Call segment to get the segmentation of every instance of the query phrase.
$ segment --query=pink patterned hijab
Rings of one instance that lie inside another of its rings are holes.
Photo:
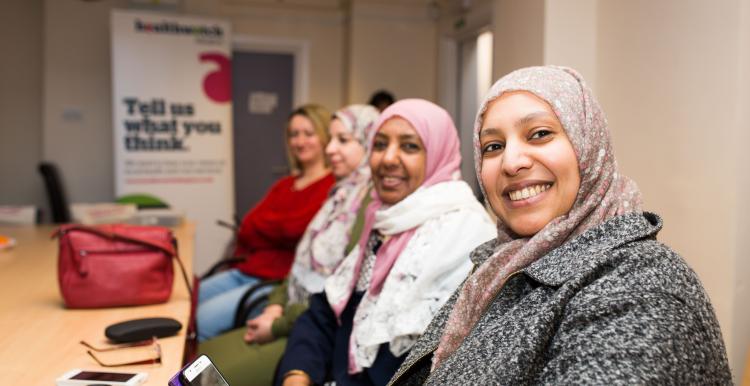
[[[635,183],[618,172],[606,120],[603,112],[580,75],[573,69],[555,66],[522,68],[505,76],[495,83],[484,100],[478,112],[474,128],[475,166],[480,183],[482,167],[479,140],[479,134],[489,104],[506,92],[527,91],[547,102],[558,118],[571,142],[577,158],[581,182],[575,202],[568,213],[552,220],[536,234],[530,237],[518,237],[499,220],[497,226],[498,232],[496,250],[466,281],[450,315],[433,360],[433,370],[437,367],[458,348],[490,304],[495,293],[503,286],[509,275],[522,269],[586,230],[596,226],[613,217],[626,213],[640,211],[641,195]]]
[[[426,154],[425,179],[418,190],[442,182],[460,179],[460,166],[461,160],[457,130],[449,114],[442,108],[431,102],[420,99],[403,99],[385,109],[374,126],[377,132],[384,123],[390,119],[397,117],[403,118],[411,124],[417,132],[425,147]],[[388,238],[378,250],[368,291],[371,296],[376,296],[380,293],[383,284],[398,257],[420,224],[416,224],[413,228]],[[385,206],[373,189],[373,199],[367,208],[363,231],[359,243],[359,256],[349,288],[349,296],[331,306],[338,317],[343,311],[358,279],[360,268],[366,252],[366,244],[374,225],[377,211]]]

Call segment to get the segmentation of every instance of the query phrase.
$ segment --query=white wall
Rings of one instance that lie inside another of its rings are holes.
[[[545,14],[545,0],[526,0],[522,1],[510,0],[494,0],[492,14],[492,28],[494,44],[493,73],[496,80],[504,75],[516,69],[529,66],[544,64]]]
[[[739,55],[738,65],[739,73],[737,84],[737,128],[733,148],[737,155],[737,192],[736,215],[738,223],[734,234],[735,262],[733,269],[734,298],[731,306],[734,312],[732,329],[731,334],[733,342],[731,354],[734,359],[737,384],[740,380],[739,375],[741,370],[745,380],[750,380],[749,368],[741,369],[747,362],[748,350],[750,343],[750,309],[747,304],[750,297],[750,288],[748,274],[750,270],[750,236],[750,222],[747,215],[750,211],[750,201],[742,198],[750,197],[750,175],[747,171],[746,165],[750,165],[750,154],[747,150],[747,145],[750,141],[750,73],[750,2],[742,1],[737,15],[739,22],[738,40],[736,49]]]
[[[109,16],[111,8],[124,2],[109,0],[94,2],[86,2],[71,0],[46,0],[44,7],[44,57],[43,78],[44,88],[43,157],[58,164],[71,202],[95,202],[110,201],[114,199],[113,158],[113,136],[111,112],[110,42]]]
[[[399,99],[417,97],[435,101],[437,97],[437,60],[438,56],[437,21],[431,17],[424,2],[402,2],[382,3],[371,1],[352,1],[348,53],[349,51],[348,101],[354,103],[366,103],[374,91],[381,89],[388,89]]]
[[[43,62],[42,48],[43,22],[42,16],[43,0],[13,0],[4,2],[3,10],[0,14],[0,51],[3,55],[0,67],[0,204],[35,205],[44,209],[47,216],[46,201],[42,180],[36,170],[37,164],[42,158],[41,144],[42,136],[42,81],[40,76]]]
[[[597,27],[597,0],[545,0],[544,25],[544,64],[551,64],[567,66],[574,68],[582,74],[588,85],[593,91],[597,92],[597,66],[596,47],[598,34]]]

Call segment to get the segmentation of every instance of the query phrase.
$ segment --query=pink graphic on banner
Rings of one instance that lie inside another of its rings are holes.
[[[231,63],[229,58],[225,55],[220,53],[211,52],[200,54],[200,62],[210,62],[218,65],[218,69],[207,74],[203,80],[203,90],[207,97],[213,101],[219,103],[229,102],[231,98]]]

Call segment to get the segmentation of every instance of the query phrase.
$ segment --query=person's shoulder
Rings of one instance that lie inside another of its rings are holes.
[[[684,258],[667,245],[655,239],[648,238],[634,241],[620,246],[611,251],[621,261],[621,265],[626,265],[631,276],[636,277],[642,277],[650,279],[655,279],[661,277],[669,277],[667,281],[674,282],[678,279],[685,281],[692,281],[697,280],[697,276],[687,263]]]
[[[286,193],[291,191],[293,186],[294,180],[294,176],[285,176],[273,182],[273,183],[268,189],[264,197],[264,200],[273,200],[281,198],[286,196]]]
[[[698,276],[681,255],[663,243],[652,238],[633,241],[610,250],[612,267],[602,278],[602,283],[609,283],[612,291],[619,290],[642,295],[650,294],[673,297],[686,304],[697,303],[708,303],[708,298]]]
[[[332,172],[328,172],[321,180],[323,183],[327,184],[332,185],[336,183],[336,178]]]
[[[604,283],[613,290],[632,288],[638,290],[669,290],[700,285],[698,277],[682,257],[668,246],[658,240],[657,237],[663,225],[662,219],[657,214],[646,212],[638,213],[634,212],[612,218],[601,225],[586,232],[565,247],[558,254],[564,256],[563,261],[568,262],[576,267],[577,275],[580,279],[584,277],[597,278],[594,283]]]
[[[272,187],[272,189],[286,188],[289,187],[293,186],[296,177],[292,175],[289,175],[282,177],[275,181]]]
[[[327,174],[311,184],[315,188],[321,191],[327,196],[336,183],[336,179],[332,172],[327,173]]]
[[[724,379],[727,374],[725,351],[718,322],[709,297],[697,275],[683,258],[668,246],[651,237],[630,242],[612,249],[608,261],[598,275],[592,275],[568,305],[567,310],[579,320],[595,321],[600,319],[614,321],[614,331],[635,330],[634,339],[642,344],[659,346],[660,342],[669,341],[671,349],[677,351],[683,350],[688,355],[702,355],[706,360],[705,364],[715,376]]]
[[[331,187],[335,185],[336,181],[335,177],[330,171],[324,175],[309,183],[303,188],[299,190],[300,192],[305,191],[318,190],[322,190],[327,193]],[[295,177],[291,177],[290,185],[294,184]]]

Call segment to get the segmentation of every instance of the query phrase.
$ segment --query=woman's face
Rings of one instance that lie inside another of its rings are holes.
[[[349,131],[339,119],[335,119],[330,123],[329,131],[331,139],[325,149],[325,153],[329,160],[332,172],[337,178],[341,178],[345,177],[355,170],[360,164],[365,154],[365,147],[356,139],[352,135]]]
[[[561,124],[548,104],[529,92],[513,92],[504,94],[489,104],[480,134],[481,163],[481,179],[489,201],[496,215],[518,236],[533,236],[553,219],[569,212],[575,201],[580,184],[579,168],[574,150]]]
[[[323,159],[323,146],[321,141],[314,128],[312,121],[308,118],[298,114],[293,116],[290,120],[288,128],[288,144],[292,155],[303,165],[309,164]]]
[[[425,179],[426,151],[419,135],[409,122],[399,117],[395,117],[386,121],[375,134],[370,162],[374,187],[383,202],[390,205],[398,202],[416,190],[422,184]]]

